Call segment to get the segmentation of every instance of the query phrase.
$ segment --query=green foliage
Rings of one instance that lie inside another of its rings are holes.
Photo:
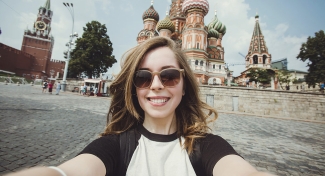
[[[253,68],[255,69],[251,69],[250,68],[249,73],[245,74],[247,75],[245,76],[250,78],[249,81],[251,82],[253,81],[258,82],[264,84],[269,84],[271,80],[271,77],[275,74],[273,70],[267,69],[263,69]]]
[[[285,89],[281,86],[284,85],[289,85],[290,82],[294,80],[290,79],[290,75],[291,76],[289,71],[287,70],[280,70],[277,72],[278,80],[282,89]]]
[[[90,78],[95,77],[99,77],[101,73],[105,73],[113,64],[117,62],[115,58],[112,54],[113,50],[112,44],[107,34],[107,29],[105,25],[103,25],[97,21],[93,21],[85,25],[87,26],[83,28],[84,32],[81,38],[76,39],[76,45],[75,49],[71,53],[71,59],[69,65],[69,77],[75,77],[83,73]]]
[[[303,61],[308,61],[307,67],[308,66],[309,67],[308,72],[309,72],[306,76],[306,83],[313,86],[317,83],[324,82],[325,80],[325,35],[323,30],[319,30],[321,31],[315,33],[315,37],[311,37],[309,36],[306,43],[303,43],[300,49],[300,53],[298,54],[297,59],[299,59]]]

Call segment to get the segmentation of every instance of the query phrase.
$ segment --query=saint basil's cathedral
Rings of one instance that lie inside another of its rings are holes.
[[[224,49],[222,45],[222,39],[226,32],[226,27],[217,17],[216,12],[214,18],[206,27],[203,20],[209,10],[209,4],[207,0],[172,0],[171,8],[164,19],[159,21],[159,15],[155,9],[152,1],[150,7],[144,12],[142,16],[144,27],[138,34],[136,39],[139,44],[148,39],[157,36],[169,37],[176,42],[177,46],[183,50],[187,56],[188,62],[196,77],[198,82],[202,84],[224,84],[226,75],[224,55]]]

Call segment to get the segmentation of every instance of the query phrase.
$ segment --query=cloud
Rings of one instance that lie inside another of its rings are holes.
[[[109,5],[111,5],[111,0],[96,0],[96,2],[100,2],[101,4],[100,8],[101,6],[101,9],[106,10],[107,10]]]
[[[124,3],[120,5],[120,9],[126,12],[128,12],[132,10],[133,10],[133,8],[132,4],[128,3]]]

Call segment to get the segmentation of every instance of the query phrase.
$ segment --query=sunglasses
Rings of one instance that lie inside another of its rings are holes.
[[[175,86],[180,82],[181,74],[182,73],[184,77],[184,69],[168,68],[169,69],[165,69],[159,72],[151,72],[147,70],[140,70],[136,71],[134,76],[133,81],[134,85],[138,88],[149,88],[151,85],[155,75],[158,75],[159,78],[164,87],[171,87]]]

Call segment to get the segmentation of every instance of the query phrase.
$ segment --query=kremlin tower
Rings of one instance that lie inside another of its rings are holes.
[[[38,13],[35,21],[31,30],[27,28],[24,33],[22,44],[21,51],[30,54],[36,58],[32,61],[30,72],[23,73],[32,75],[32,78],[45,79],[49,77],[55,77],[63,74],[64,62],[57,60],[51,59],[54,42],[54,38],[51,34],[51,23],[53,15],[53,12],[50,7],[50,0],[46,0],[45,4],[38,9]]]

